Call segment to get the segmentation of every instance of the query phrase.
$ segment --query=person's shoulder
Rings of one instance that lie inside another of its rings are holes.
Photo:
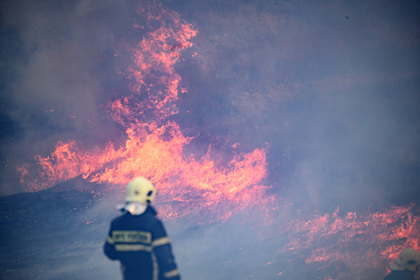
[[[116,217],[111,221],[111,225],[117,224],[119,223],[126,218],[128,214],[127,212],[123,212],[122,214]]]
[[[148,221],[150,226],[153,227],[159,225],[159,226],[163,224],[161,220],[157,215],[157,213],[155,209],[151,206],[148,206],[148,207],[144,214],[143,214],[146,218]]]
[[[154,207],[149,205],[146,210],[145,213],[146,215],[150,215],[156,217],[157,219],[157,212]]]
[[[157,218],[157,213],[155,209],[151,206],[148,206],[146,210],[141,216],[145,217],[149,220],[159,220],[158,216]]]

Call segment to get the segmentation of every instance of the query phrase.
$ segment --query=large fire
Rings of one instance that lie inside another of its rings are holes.
[[[277,203],[274,195],[269,195],[267,191],[270,187],[261,183],[267,174],[266,147],[258,148],[251,152],[233,154],[229,163],[222,162],[209,148],[205,155],[198,158],[193,154],[187,154],[186,149],[193,138],[185,136],[179,124],[171,120],[171,116],[178,113],[176,104],[179,92],[187,92],[180,85],[181,77],[175,70],[174,66],[180,58],[182,51],[192,46],[192,40],[197,33],[193,26],[181,19],[178,15],[159,6],[140,11],[147,18],[148,26],[135,26],[135,28],[151,29],[132,51],[133,64],[125,72],[132,82],[130,95],[109,102],[108,109],[112,118],[124,128],[126,139],[124,145],[108,144],[104,149],[86,150],[81,143],[71,140],[59,142],[49,156],[36,156],[37,170],[34,175],[29,165],[19,167],[22,182],[28,185],[31,191],[38,191],[78,176],[91,182],[108,183],[124,187],[135,175],[147,176],[157,186],[160,198],[168,203],[160,212],[166,219],[182,217],[195,211],[204,213],[205,221],[227,220],[231,215],[251,207],[272,208]],[[341,217],[338,212],[290,221],[281,231],[289,233],[289,241],[283,250],[298,254],[306,254],[305,260],[306,264],[344,262],[349,267],[356,269],[364,262],[376,267],[382,263],[373,260],[383,260],[388,263],[397,257],[398,253],[406,247],[419,248],[420,218],[412,214],[412,207],[396,207],[385,211],[362,216],[352,211]]]
[[[220,160],[212,159],[211,149],[202,157],[198,159],[185,153],[185,148],[192,139],[184,136],[178,124],[167,119],[172,115],[177,113],[176,103],[179,91],[186,92],[179,84],[181,79],[180,75],[173,68],[180,57],[182,50],[192,46],[191,40],[197,33],[191,25],[180,19],[179,15],[159,7],[139,11],[147,16],[148,25],[155,27],[139,43],[132,51],[134,64],[127,71],[127,75],[132,81],[132,94],[110,102],[108,108],[114,120],[125,128],[126,141],[124,146],[116,148],[112,142],[102,150],[84,150],[81,143],[71,140],[57,144],[54,151],[48,157],[36,156],[39,167],[38,174],[32,177],[26,165],[21,168],[22,182],[26,182],[33,190],[40,190],[80,175],[92,182],[117,184],[123,188],[133,177],[141,175],[150,178],[157,186],[161,198],[176,202],[176,206],[167,205],[162,214],[168,218],[183,216],[193,209],[203,208],[218,219],[226,219],[233,213],[251,205],[260,205],[272,201],[272,197],[265,195],[265,191],[268,187],[260,183],[266,174],[266,148],[259,148],[249,153],[239,153],[233,156],[232,160],[224,167],[219,164]]]

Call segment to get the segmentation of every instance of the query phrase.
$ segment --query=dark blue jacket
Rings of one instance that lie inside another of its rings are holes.
[[[145,212],[140,215],[132,215],[127,212],[113,220],[104,247],[104,252],[107,257],[112,260],[119,260],[121,264],[121,268],[124,280],[161,280],[165,279],[176,280],[180,280],[180,278],[172,251],[170,241],[162,223],[156,216],[156,211],[149,205]]]

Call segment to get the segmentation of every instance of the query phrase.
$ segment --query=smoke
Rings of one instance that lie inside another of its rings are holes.
[[[359,2],[351,6],[331,2],[296,4],[285,3],[239,4],[233,9],[227,4],[218,3],[194,19],[199,29],[192,49],[198,53],[189,65],[186,61],[179,66],[179,72],[190,89],[188,95],[183,96],[179,118],[188,130],[197,131],[208,141],[214,140],[214,147],[226,148],[237,142],[242,150],[249,150],[269,144],[268,161],[270,183],[278,193],[305,208],[331,212],[339,205],[349,210],[372,207],[380,209],[388,204],[418,203],[417,178],[419,167],[419,116],[415,104],[419,103],[417,63],[419,58],[418,22],[409,9],[417,10],[418,6],[404,2],[391,12],[390,3],[380,7],[374,3]],[[179,13],[192,17],[197,11],[192,8]]]
[[[165,220],[164,225],[172,243],[173,251],[183,279],[253,279],[277,279],[279,273],[285,270],[285,264],[279,263],[285,256],[279,256],[279,251],[286,242],[285,233],[279,233],[277,223],[271,227],[267,226],[267,220],[261,219],[264,215],[264,210],[256,208],[233,216],[227,223],[219,221],[214,223],[198,225],[202,217],[196,214],[191,214],[180,219]],[[70,279],[76,275],[82,278],[90,272],[90,279],[100,279],[105,276],[119,277],[119,264],[106,259],[102,252],[102,247],[109,225],[110,220],[120,214],[116,211],[115,206],[123,200],[122,196],[115,193],[107,193],[102,196],[100,201],[95,201],[92,207],[80,214],[79,221],[92,221],[92,225],[82,224],[73,241],[61,249],[60,256],[55,256],[58,261],[54,267],[43,263],[44,271],[49,270],[47,279]],[[156,199],[156,208],[159,213],[165,206],[158,195]],[[77,240],[82,238],[87,240]]]
[[[195,137],[191,145],[193,151],[207,149],[208,145],[223,152],[237,142],[243,152],[269,145],[269,180],[279,193],[290,192],[292,196],[314,197],[316,209],[333,199],[341,203],[351,195],[363,205],[375,200],[379,203],[395,199],[394,204],[414,195],[419,150],[418,115],[416,107],[418,84],[417,53],[419,42],[415,32],[417,21],[411,16],[410,5],[402,2],[393,13],[385,6],[374,14],[375,4],[358,3],[352,7],[328,3],[302,5],[286,3],[238,3],[233,10],[231,5],[217,1],[213,3],[163,3],[199,27],[193,47],[176,66],[189,93],[180,96],[178,114],[174,116],[185,133]],[[146,3],[119,2],[75,2],[66,4],[26,1],[21,3],[5,1],[3,5],[3,32],[6,47],[3,52],[11,78],[3,81],[2,97],[6,104],[2,113],[5,130],[2,139],[2,194],[22,191],[15,168],[31,162],[36,154],[48,155],[59,140],[74,139],[89,148],[123,140],[122,128],[112,120],[106,110],[107,103],[117,96],[124,96],[128,90],[127,81],[119,73],[131,57],[123,45],[139,41],[144,34],[133,28],[136,7],[145,7]],[[327,192],[335,197],[318,197]]]
[[[280,279],[300,279],[310,276],[319,279],[380,279],[386,274],[385,268],[389,261],[382,251],[392,249],[386,245],[399,243],[401,236],[416,244],[420,223],[412,215],[410,209],[392,209],[368,215],[338,211],[331,215],[313,215],[309,221],[306,215],[297,214],[289,205],[272,211],[268,216],[266,210],[256,207],[245,210],[230,217],[228,221],[218,221],[206,224],[198,224],[202,217],[193,213],[178,219],[165,220],[164,224],[172,243],[174,253],[183,279]],[[66,230],[70,234],[65,238],[50,238],[38,240],[50,244],[40,251],[45,253],[40,257],[31,259],[31,264],[36,266],[35,275],[42,275],[40,279],[70,279],[76,275],[81,278],[100,279],[104,277],[119,277],[119,264],[106,259],[102,252],[102,246],[112,218],[120,214],[115,210],[115,205],[123,201],[123,192],[107,192],[98,198],[85,210],[79,211],[77,216],[63,216],[65,221],[55,225],[56,235],[61,236]],[[160,212],[166,206],[158,195],[156,199],[156,209]],[[388,253],[398,254],[400,250],[397,251]],[[73,223],[78,224],[75,231]],[[365,244],[362,249],[359,244]]]
[[[277,197],[278,211],[270,227],[264,226],[266,212],[254,209],[235,214],[228,222],[220,222],[198,227],[195,222],[199,217],[189,216],[173,221],[167,221],[168,229],[181,270],[186,279],[200,278],[204,270],[210,279],[276,279],[291,272],[285,267],[296,259],[303,264],[307,258],[282,251],[292,237],[278,233],[298,213],[333,213],[338,207],[344,216],[351,211],[381,210],[393,205],[420,204],[418,185],[420,172],[419,53],[419,4],[411,2],[353,1],[351,6],[338,2],[239,1],[160,1],[163,6],[179,13],[181,18],[197,27],[198,33],[193,40],[193,46],[184,52],[174,69],[182,77],[181,86],[188,91],[177,100],[178,114],[171,116],[185,135],[193,137],[186,151],[199,157],[209,149],[230,161],[233,145],[237,152],[250,152],[257,148],[267,147],[268,175],[264,183],[273,187],[269,192]],[[135,11],[150,4],[130,1],[75,1],[64,3],[53,1],[3,1],[1,5],[2,63],[0,123],[2,127],[0,153],[2,162],[0,180],[2,196],[24,191],[26,186],[18,182],[21,174],[15,168],[35,163],[34,155],[48,156],[59,141],[77,140],[88,150],[104,147],[108,141],[121,144],[125,139],[124,129],[112,119],[106,109],[109,102],[129,95],[130,83],[122,74],[131,60],[130,49],[144,37],[142,29],[133,28],[135,22],[142,21]],[[93,262],[77,266],[82,269],[92,266],[115,275],[116,264],[109,268],[100,251],[100,233],[106,234],[108,223],[116,203],[111,195],[86,213],[85,220],[95,220],[97,240],[81,244],[76,242],[65,249],[67,263],[76,264],[70,252],[86,247]],[[294,274],[288,275],[295,280],[300,270],[303,276],[313,267],[307,264],[303,268],[296,265]],[[69,271],[69,267],[61,267],[51,274],[53,278]]]
[[[121,1],[119,5],[112,1],[94,2],[78,1],[70,3],[58,3],[54,1],[2,1],[2,39],[4,47],[2,51],[3,62],[2,69],[8,75],[2,77],[2,124],[10,129],[2,133],[1,155],[2,159],[2,194],[21,192],[25,187],[19,183],[19,177],[16,167],[32,162],[35,155],[48,155],[58,141],[73,139],[80,141],[88,148],[103,145],[106,141],[117,140],[122,131],[107,114],[105,108],[115,90],[123,90],[118,70],[116,61],[122,57],[115,58],[115,53],[124,41],[120,38],[130,38],[131,23],[128,18],[121,15],[130,13],[130,5]]]

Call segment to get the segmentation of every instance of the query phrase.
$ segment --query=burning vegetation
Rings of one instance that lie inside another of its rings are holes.
[[[109,101],[107,108],[114,121],[121,125],[125,132],[125,144],[120,146],[110,142],[104,149],[85,150],[83,144],[72,140],[58,143],[49,156],[36,156],[37,164],[36,168],[25,165],[19,168],[22,175],[21,180],[30,187],[30,191],[38,191],[79,176],[90,182],[103,183],[120,186],[122,191],[133,177],[139,175],[147,176],[157,187],[161,201],[166,204],[159,213],[166,219],[175,219],[191,214],[199,214],[198,222],[207,224],[217,221],[228,221],[231,216],[248,208],[268,209],[268,220],[280,219],[282,227],[278,232],[288,236],[288,241],[283,248],[279,248],[279,253],[285,253],[301,257],[307,265],[320,264],[325,267],[340,263],[350,270],[357,270],[375,267],[383,268],[398,256],[399,252],[407,247],[420,249],[420,218],[414,214],[416,206],[392,207],[383,211],[362,215],[353,211],[340,216],[338,209],[333,213],[291,219],[287,221],[277,217],[280,201],[263,182],[267,174],[266,156],[269,151],[268,147],[260,147],[250,152],[233,154],[230,161],[224,163],[209,147],[202,157],[187,153],[187,147],[193,138],[184,135],[181,126],[170,118],[178,112],[177,105],[179,91],[185,93],[187,89],[180,87],[181,77],[173,68],[181,57],[181,52],[193,46],[192,41],[197,32],[192,25],[182,20],[178,14],[158,6],[139,11],[147,20],[147,26],[134,26],[149,31],[132,50],[133,63],[124,73],[131,82],[131,94]],[[342,275],[339,270],[330,269],[328,279],[347,279],[348,275]],[[278,272],[279,280],[284,272]]]

